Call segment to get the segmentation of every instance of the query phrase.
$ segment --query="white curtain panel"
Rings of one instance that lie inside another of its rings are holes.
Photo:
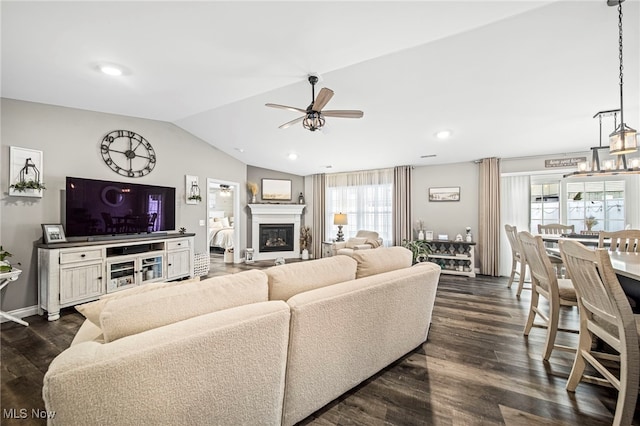
[[[366,230],[378,232],[385,245],[391,245],[393,238],[393,191],[394,169],[379,169],[366,171],[331,174],[325,174],[325,238],[330,239],[336,238],[338,228],[333,223],[333,214],[338,213],[347,213],[348,223],[343,229],[345,240],[355,235],[358,230]]]
[[[515,176],[501,176],[501,198],[500,202],[501,208],[500,243],[499,276],[509,276],[511,272],[511,249],[506,235],[505,224],[517,227],[518,231],[529,231],[530,215],[530,176],[526,175],[519,175]]]

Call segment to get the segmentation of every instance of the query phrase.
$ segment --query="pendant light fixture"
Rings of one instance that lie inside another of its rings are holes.
[[[619,49],[619,77],[620,99],[620,124],[609,137],[609,142],[610,154],[621,155],[631,153],[637,151],[637,131],[627,126],[624,121],[623,96],[623,41],[622,12],[622,2],[625,0],[607,0],[608,6],[618,6]]]

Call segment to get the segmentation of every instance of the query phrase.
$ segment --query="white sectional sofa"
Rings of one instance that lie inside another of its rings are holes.
[[[73,425],[210,424],[229,425],[291,425],[303,419],[416,347],[426,340],[440,272],[440,267],[429,262],[411,266],[411,252],[399,246],[355,253],[353,257],[340,256],[279,266],[262,271],[255,270],[196,282],[151,284],[113,294],[79,308],[87,318],[70,347],[53,360],[44,379],[43,396],[47,410],[57,412],[48,424]]]

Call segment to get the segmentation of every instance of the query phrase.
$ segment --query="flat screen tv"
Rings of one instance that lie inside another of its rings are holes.
[[[175,229],[175,188],[122,182],[105,181],[73,177],[66,177],[65,229],[67,236],[72,237],[111,235],[144,234]]]

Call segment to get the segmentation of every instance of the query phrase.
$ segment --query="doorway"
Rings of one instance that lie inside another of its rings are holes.
[[[223,255],[225,250],[233,247],[233,263],[240,263],[240,236],[239,227],[241,223],[239,220],[239,183],[212,178],[207,178],[207,242],[207,253],[217,252]]]

